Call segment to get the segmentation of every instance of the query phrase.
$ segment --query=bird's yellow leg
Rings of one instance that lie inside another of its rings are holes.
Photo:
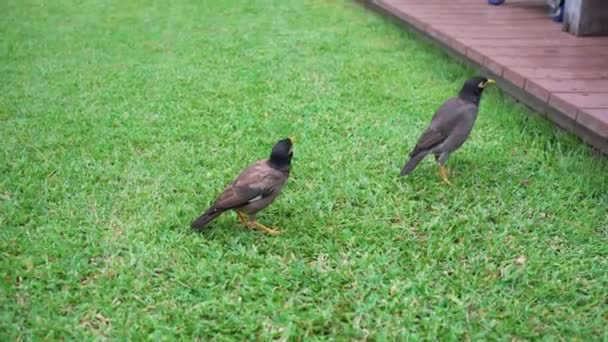
[[[442,165],[440,165],[440,174],[442,178],[444,183],[448,185],[451,185],[450,181],[448,179],[448,172],[446,167]]]
[[[236,212],[242,224],[246,225],[248,224],[248,220],[246,219],[246,215],[240,211],[238,210],[236,210]]]
[[[261,230],[267,233],[272,235],[276,235],[281,234],[281,232],[270,228],[256,221],[249,221],[249,226],[252,228],[256,228]]]

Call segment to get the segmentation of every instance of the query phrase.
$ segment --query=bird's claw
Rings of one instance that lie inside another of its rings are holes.
[[[275,236],[279,235],[283,233],[283,231],[280,231],[268,228],[270,229],[266,230],[265,231],[269,234]]]
[[[275,236],[284,233],[281,231],[276,230],[265,226],[264,225],[254,221],[246,223],[246,227],[253,229],[258,229],[263,231],[268,234]]]

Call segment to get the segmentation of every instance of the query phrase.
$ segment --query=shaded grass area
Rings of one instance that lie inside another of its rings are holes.
[[[474,72],[389,22],[349,2],[311,1],[72,1],[6,1],[0,3],[0,76],[0,335],[7,339],[174,338],[194,335],[206,339],[231,334],[243,340],[302,336],[360,338],[420,337],[523,339],[544,336],[606,339],[608,162],[494,88],[486,92],[471,140],[449,160],[453,187],[442,186],[431,157],[408,178],[397,177],[405,157],[436,108]],[[277,203],[261,214],[259,221],[287,232],[275,238],[239,227],[233,214],[222,215],[204,234],[191,233],[188,225],[235,175],[251,162],[267,156],[275,140],[297,133],[293,174]]]

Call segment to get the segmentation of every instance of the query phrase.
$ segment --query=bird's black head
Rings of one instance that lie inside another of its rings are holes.
[[[293,150],[292,148],[295,141],[295,137],[290,137],[278,141],[273,148],[269,160],[269,164],[273,167],[282,170],[288,170],[291,164],[291,160],[293,156]]]
[[[464,84],[460,91],[458,96],[462,99],[466,101],[471,102],[478,105],[482,94],[484,89],[495,82],[494,80],[488,79],[484,77],[477,76],[467,80]]]

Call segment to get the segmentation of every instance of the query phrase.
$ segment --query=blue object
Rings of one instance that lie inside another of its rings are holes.
[[[550,10],[549,14],[552,20],[556,22],[561,23],[563,19],[564,6],[565,0],[547,0]],[[506,0],[487,0],[488,4],[497,6],[503,4]]]
[[[563,17],[564,7],[565,1],[560,1],[559,5],[554,8],[555,9],[552,8],[550,15],[553,21],[560,23],[563,21]]]

